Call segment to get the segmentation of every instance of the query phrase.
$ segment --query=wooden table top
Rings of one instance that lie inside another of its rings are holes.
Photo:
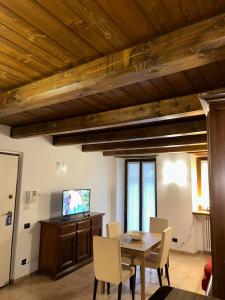
[[[168,286],[164,286],[156,291],[149,299],[150,300],[208,300],[219,300],[218,298],[210,297],[198,294],[183,290],[175,288],[170,287]]]
[[[152,248],[158,246],[160,243],[161,239],[161,235],[159,234],[154,234],[147,232],[140,232],[143,236],[142,240],[138,241],[132,240],[128,233],[123,234],[121,237],[121,248],[122,252],[126,252],[126,253],[130,252],[135,253],[140,253],[144,256],[148,255],[149,251],[151,251]]]

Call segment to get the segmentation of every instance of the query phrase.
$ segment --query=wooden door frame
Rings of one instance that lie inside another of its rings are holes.
[[[16,253],[16,249],[15,249],[17,237],[17,230],[19,223],[19,202],[21,191],[22,168],[23,162],[23,153],[19,152],[8,151],[0,150],[0,155],[18,156],[18,163],[17,178],[16,187],[15,200],[14,211],[13,226],[12,235],[11,254],[10,264],[9,277],[9,283],[13,283],[15,281],[12,279],[13,275],[13,271],[15,268],[16,263],[15,259]]]
[[[137,159],[139,158],[135,159],[126,159],[125,162],[125,174],[124,193],[124,232],[127,232],[127,204],[128,188],[127,184],[128,174],[128,163],[133,162],[139,162],[140,164],[139,177],[140,183],[139,181],[140,191],[140,216],[139,216],[141,221],[139,226],[139,230],[143,229],[142,228],[142,166],[143,162],[154,162],[155,168],[155,214],[157,217],[157,173],[156,162],[156,158],[149,158],[143,159],[145,158]]]

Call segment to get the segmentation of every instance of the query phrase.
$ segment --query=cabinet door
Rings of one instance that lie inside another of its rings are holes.
[[[102,218],[93,218],[92,220],[91,237],[91,248],[90,252],[91,254],[89,255],[93,256],[93,236],[102,236]]]
[[[59,251],[59,270],[61,271],[66,269],[74,265],[75,264],[75,260],[76,242],[76,232],[73,231],[73,232],[61,234],[60,236]]]
[[[82,262],[84,260],[90,257],[90,228],[86,228],[88,229],[82,229],[77,231],[77,241],[76,246],[77,244],[76,259],[76,263]]]

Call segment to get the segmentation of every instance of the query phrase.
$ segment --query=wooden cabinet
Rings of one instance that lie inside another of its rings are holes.
[[[103,214],[96,213],[92,213],[87,217],[78,217],[72,216],[66,220],[62,218],[56,218],[45,221],[41,221],[41,239],[40,244],[39,267],[39,273],[48,275],[55,279],[57,279],[75,270],[92,261],[93,250],[92,249],[94,235],[102,235],[102,224]]]

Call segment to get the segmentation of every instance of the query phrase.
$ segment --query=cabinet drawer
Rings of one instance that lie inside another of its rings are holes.
[[[63,235],[69,234],[71,233],[75,233],[76,231],[76,224],[68,224],[70,225],[60,226],[60,234]]]
[[[90,220],[84,220],[86,221],[77,222],[77,230],[87,229],[90,228]]]
[[[92,227],[101,227],[102,225],[102,219],[100,218],[93,218],[91,222],[92,222]]]

